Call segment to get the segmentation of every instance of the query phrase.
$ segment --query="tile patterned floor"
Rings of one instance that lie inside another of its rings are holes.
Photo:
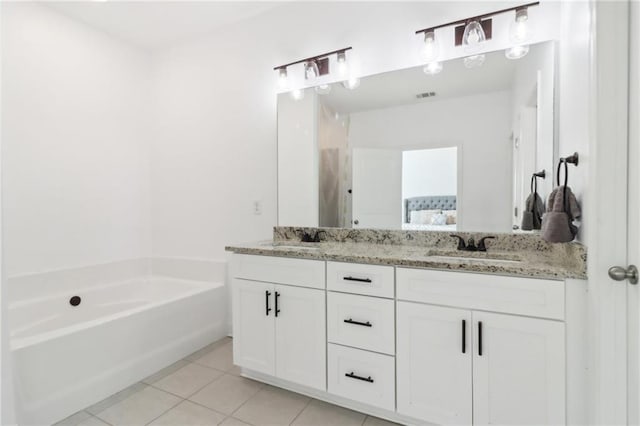
[[[196,425],[253,426],[283,426],[288,425],[311,426],[391,426],[395,424],[278,388],[240,377],[240,369],[232,364],[232,346],[230,338],[225,338],[206,347],[120,392],[59,422],[56,426],[140,426],[145,425],[186,426]]]

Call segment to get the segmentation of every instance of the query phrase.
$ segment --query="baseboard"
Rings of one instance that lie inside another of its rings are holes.
[[[409,417],[398,414],[397,412],[381,409],[355,401],[328,393],[328,392],[304,386],[261,373],[243,368],[241,368],[241,376],[304,395],[345,408],[349,409],[397,423],[413,426],[434,426],[435,424],[422,421]]]

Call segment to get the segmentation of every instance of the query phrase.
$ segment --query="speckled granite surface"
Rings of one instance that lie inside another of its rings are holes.
[[[551,244],[544,241],[536,234],[493,234],[497,239],[487,240],[487,253],[457,251],[457,241],[447,232],[372,230],[361,230],[330,228],[309,228],[275,227],[273,241],[267,241],[229,246],[225,249],[237,253],[362,263],[460,271],[560,280],[568,278],[586,279],[586,248],[579,243]],[[323,231],[321,243],[300,243],[302,232],[314,233],[318,230]],[[486,233],[457,233],[467,240],[470,236],[478,241]]]

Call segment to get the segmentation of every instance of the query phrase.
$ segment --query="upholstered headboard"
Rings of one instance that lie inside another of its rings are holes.
[[[412,211],[427,210],[456,210],[457,206],[456,195],[449,195],[445,196],[425,196],[408,198],[404,200],[405,223],[410,223],[410,214]]]

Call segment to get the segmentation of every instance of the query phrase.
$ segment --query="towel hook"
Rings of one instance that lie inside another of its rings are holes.
[[[560,186],[560,177],[561,167],[563,163],[564,165],[565,173],[565,177],[564,186],[567,186],[568,182],[568,164],[573,164],[578,167],[579,161],[579,156],[576,151],[573,155],[559,159],[556,178],[557,186]]]
[[[567,157],[561,158],[560,157],[560,162],[571,164],[573,164],[576,166],[578,166],[579,162],[579,155],[576,151],[573,155]]]
[[[546,175],[546,170],[541,170],[543,171],[537,172],[532,174],[531,183],[531,192],[533,193],[537,193],[537,178],[541,178],[545,179]]]

